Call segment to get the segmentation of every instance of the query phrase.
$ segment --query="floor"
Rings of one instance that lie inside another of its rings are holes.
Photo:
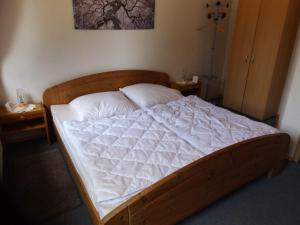
[[[225,198],[219,201],[203,211],[196,214],[179,223],[178,225],[265,225],[300,225],[300,164],[292,163],[288,163],[282,173],[271,179],[264,177],[255,181]],[[54,217],[40,225],[91,225],[87,210],[83,203],[79,206]],[[36,148],[39,151],[51,151],[51,148],[47,147],[42,143],[37,142],[31,144],[32,153],[29,150],[29,154],[33,154]],[[25,152],[20,152],[20,158]]]
[[[271,179],[262,178],[252,183],[244,188],[221,200],[205,210],[194,215],[178,224],[179,225],[264,225],[300,225],[300,164],[289,163],[284,171],[279,175]],[[45,225],[91,225],[87,211],[84,205],[66,213],[46,223]]]

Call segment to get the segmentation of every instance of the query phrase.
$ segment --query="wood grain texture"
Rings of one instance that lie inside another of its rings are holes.
[[[125,70],[123,71],[117,71],[107,72],[85,76],[63,83],[47,89],[44,93],[43,96],[44,105],[48,108],[50,105],[63,104],[67,104],[74,99],[80,96],[97,92],[116,91],[123,87],[139,83],[147,83],[160,84],[166,86],[170,86],[169,76],[165,73],[152,71],[136,70]]]
[[[43,107],[43,114],[45,126],[47,140],[50,145],[52,143],[50,130],[49,129],[49,117],[47,115],[47,109],[46,111],[45,107]]]
[[[247,39],[251,37],[244,29],[239,20],[247,20],[251,22],[250,18],[255,16],[251,11],[251,6],[248,10],[242,7],[248,1],[239,1],[240,4],[237,24],[234,37],[235,36],[230,64],[230,71],[226,82],[224,96],[224,105],[229,108],[233,109],[260,120],[265,120],[277,114],[281,96],[288,70],[297,30],[299,23],[299,15],[298,10],[300,6],[299,0],[274,0],[271,4],[269,0],[254,0],[260,3],[259,14],[256,18],[258,22],[252,19],[253,27],[256,26],[255,34],[252,38],[252,44],[244,42],[246,46],[241,45],[239,40]],[[248,63],[242,62],[245,47],[251,48],[251,53],[248,59]]]
[[[269,0],[262,0],[261,15],[259,19],[253,52],[253,61],[249,70],[242,111],[246,114],[262,120],[270,117],[277,113],[279,101],[282,93],[282,90],[287,72],[290,58],[294,44],[297,28],[296,14],[292,11],[296,9],[295,0],[284,1],[280,0],[273,0],[271,5]]]
[[[269,117],[278,111],[282,94],[289,68],[290,64],[290,60],[292,55],[295,44],[295,40],[297,36],[297,31],[299,26],[300,16],[299,12],[300,6],[300,0],[290,0],[290,2],[286,19],[278,52],[278,58],[277,56],[276,66],[274,70],[274,74],[272,78],[271,89],[269,93],[267,104],[264,117]]]
[[[192,83],[182,84],[175,82],[171,82],[171,88],[179,90],[182,94],[186,96],[192,94],[198,96],[202,95],[201,94],[202,83],[200,82],[196,83]]]
[[[233,109],[237,111],[241,111],[248,73],[252,52],[258,19],[260,10],[261,0],[243,0],[239,2],[234,33],[232,44],[232,49],[230,58],[228,75],[226,79],[225,85],[224,96],[224,105],[229,108]]]
[[[30,112],[16,113],[12,113],[6,110],[4,106],[0,107],[0,135],[1,141],[4,146],[11,143],[21,142],[33,139],[41,138],[46,136],[49,142],[48,128],[47,123],[47,118],[45,113],[45,109],[42,104],[35,104],[36,108]]]
[[[158,225],[173,224],[206,207],[210,204],[256,178],[264,174],[275,175],[279,172],[289,145],[289,136],[286,134],[277,134],[257,138],[245,141],[226,148],[205,157],[179,170],[151,186],[119,207],[103,218],[102,222],[106,225],[122,224],[127,225],[139,225],[154,224]],[[117,214],[120,218],[120,214],[129,219],[130,223],[111,223]]]
[[[152,185],[140,193],[136,195],[115,209],[103,218],[100,218],[98,213],[68,153],[56,129],[55,130],[58,141],[67,163],[90,214],[93,224],[102,225],[162,225],[173,224],[202,209],[217,200],[249,182],[257,177],[268,173],[274,175],[279,172],[283,161],[287,152],[290,140],[288,134],[277,134],[260,137],[245,141],[228,147],[200,159],[190,164]],[[64,104],[79,93],[62,98],[62,103],[58,97],[52,100],[54,88],[43,96],[48,107],[54,102],[57,104]],[[105,91],[115,90],[125,84],[131,83],[146,82],[140,78],[134,82],[135,75],[131,78],[129,74],[125,81],[118,85],[116,83],[111,87],[104,87]],[[168,85],[168,76],[163,74],[161,80],[153,82]],[[69,85],[74,81],[57,87],[63,87],[68,86],[66,93],[73,89]],[[85,87],[83,93],[88,94],[88,90],[95,91],[95,88],[91,88]],[[147,77],[146,81],[151,82]],[[74,86],[73,90],[78,88]]]
[[[0,107],[0,123],[1,125],[6,124],[16,123],[17,122],[29,120],[40,118],[43,118],[43,114],[44,108],[42,104],[36,104],[36,108],[33,110],[29,112],[19,113],[12,113],[6,110],[7,109],[3,106]]]
[[[50,105],[67,104],[77,97],[88,94],[100,92],[114,91],[118,91],[119,89],[129,85],[140,83],[149,83],[158,84],[170,87],[170,82],[168,74],[160,72],[153,71],[139,70],[122,70],[120,71],[116,71],[106,72],[84,76],[79,78],[68,81],[49,88],[43,93],[43,103],[45,106],[47,118],[48,118],[47,123],[48,127],[47,131],[49,134],[49,141],[52,142],[54,138],[54,127],[53,122],[51,118]]]

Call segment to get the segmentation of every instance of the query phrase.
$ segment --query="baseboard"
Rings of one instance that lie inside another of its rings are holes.
[[[295,153],[294,157],[293,157],[295,162],[299,162],[300,160],[300,138],[299,136],[298,140]]]
[[[294,157],[287,155],[286,158],[286,160],[290,162],[294,162],[299,163],[300,161],[299,157],[293,156]]]
[[[289,155],[287,155],[286,158],[287,161],[294,162],[295,161],[294,158]]]

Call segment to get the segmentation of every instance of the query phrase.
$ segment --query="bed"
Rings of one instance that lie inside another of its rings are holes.
[[[125,71],[115,71],[85,76],[48,88],[44,93],[43,98],[50,124],[56,136],[61,150],[89,212],[94,224],[113,225],[168,224],[173,224],[204,208],[221,198],[258,177],[263,175],[274,176],[281,170],[288,148],[290,139],[287,134],[276,132],[270,132],[266,135],[256,136],[203,155],[187,164],[183,164],[182,168],[177,168],[165,174],[163,178],[156,180],[141,190],[131,192],[122,199],[115,203],[108,203],[115,206],[103,213],[99,213],[104,205],[99,206],[90,188],[91,182],[87,171],[83,170],[76,154],[77,145],[75,141],[70,141],[64,133],[63,125],[66,120],[76,120],[67,104],[77,97],[92,93],[112,91],[116,91],[129,85],[140,83],[149,83],[170,86],[168,74],[152,71],[129,70]],[[153,121],[157,124],[168,122],[162,119],[161,114],[168,115],[164,107],[159,106],[147,111],[151,115],[148,120],[162,120],[158,122]],[[172,130],[170,135],[186,136],[176,132],[176,127],[172,127],[172,123],[165,123],[167,131]],[[191,97],[186,100],[194,103],[195,98]],[[197,138],[190,139],[190,143],[197,142]],[[177,106],[170,102],[169,109]],[[181,103],[186,106],[189,102]],[[193,147],[194,151],[200,149]],[[224,113],[229,113],[216,108]]]

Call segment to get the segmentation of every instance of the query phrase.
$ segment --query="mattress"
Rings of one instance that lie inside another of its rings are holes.
[[[88,173],[86,169],[83,165],[77,153],[76,148],[70,139],[68,138],[64,129],[63,123],[67,121],[77,120],[80,118],[73,109],[67,104],[60,105],[52,105],[51,110],[53,121],[58,132],[71,159],[74,166],[82,181],[89,196],[100,216],[102,218],[117,206],[128,199],[136,193],[132,193],[132,195],[122,198],[116,199],[100,204],[95,201],[92,186],[92,180]]]
[[[78,121],[79,117],[76,113],[70,106],[66,104],[67,105],[55,105],[51,106],[51,111],[54,123],[60,136],[71,159],[78,173],[81,178],[84,185],[89,196],[100,216],[102,218],[109,213],[113,209],[127,200],[131,197],[138,193],[138,191],[116,198],[110,199],[105,200],[107,201],[97,201],[95,191],[92,179],[93,179],[89,174],[88,169],[83,163],[78,153],[78,144],[76,144],[76,141],[70,139],[66,133],[67,132],[64,127],[64,123],[74,121],[72,122]]]
[[[75,167],[85,186],[88,193],[91,198],[92,202],[93,200],[93,196],[91,193],[91,184],[92,182],[88,175],[88,174],[81,162],[81,161],[76,151],[76,148],[71,141],[67,138],[63,125],[64,122],[67,121],[77,120],[79,117],[73,109],[67,104],[63,104],[65,105],[55,105],[51,106],[51,112],[55,126],[62,140]]]
[[[83,168],[91,182],[88,187],[91,196],[102,218],[114,208],[124,202],[129,198],[161,179],[175,171],[204,156],[204,153],[194,148],[184,140],[161,124],[157,122],[143,110],[138,110],[130,114],[112,117],[99,120],[88,120],[80,121],[74,120],[64,121],[63,127],[66,139],[72,144]]]
[[[164,105],[157,105],[151,108],[143,110],[138,110],[132,113],[99,120],[90,120],[78,121],[75,112],[67,105],[52,106],[51,110],[55,124],[69,154],[84,184],[91,199],[102,218],[119,205],[134,195],[140,192],[152,184],[181,168],[202,157],[232,144],[255,137],[279,132],[266,124],[258,123],[220,108],[214,106],[194,96],[190,96]]]

